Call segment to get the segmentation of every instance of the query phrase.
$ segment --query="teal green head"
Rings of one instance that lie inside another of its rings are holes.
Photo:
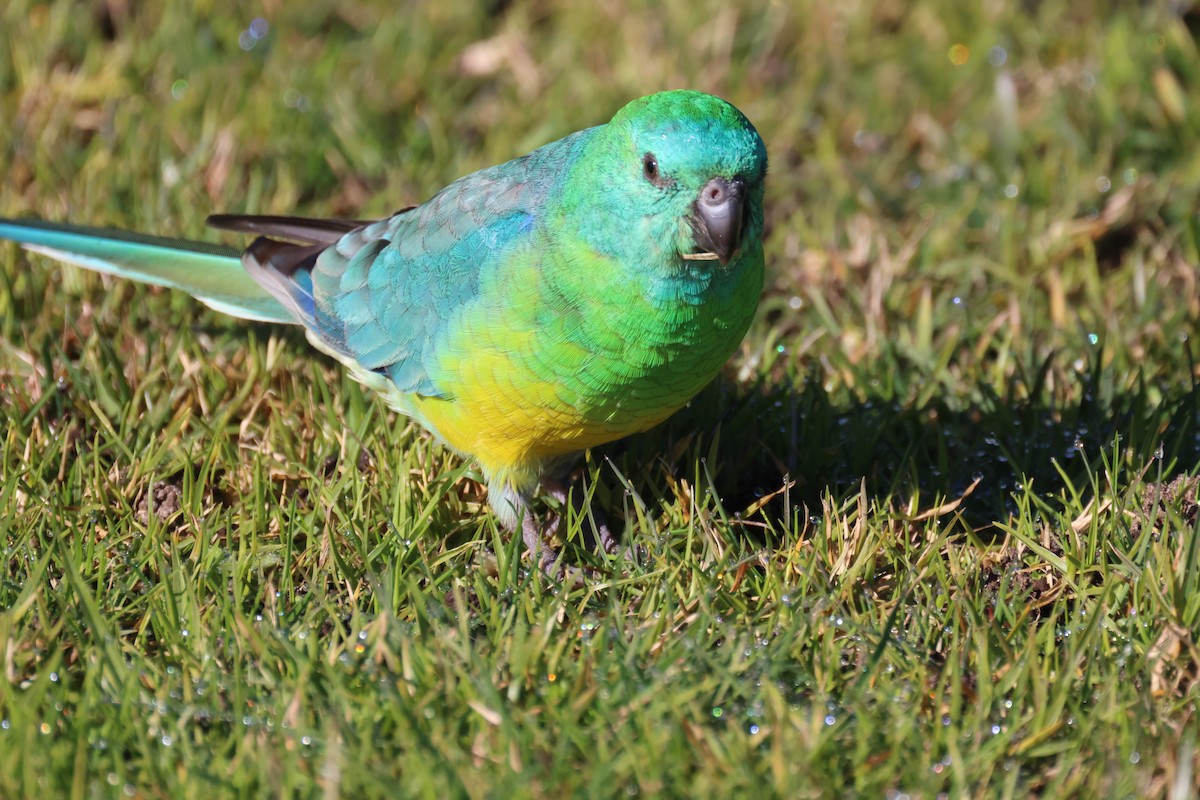
[[[736,107],[714,96],[694,91],[668,91],[640,98],[626,105],[593,137],[565,180],[561,211],[576,218],[570,228],[577,231],[597,255],[609,257],[616,263],[677,274],[735,270],[744,260],[761,263],[762,203],[768,156],[763,141],[749,120]]]

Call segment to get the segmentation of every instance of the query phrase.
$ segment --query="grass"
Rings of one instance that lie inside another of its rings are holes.
[[[73,271],[0,246],[0,560],[0,795],[8,797],[417,796],[581,796],[1190,797],[1197,791],[1200,550],[1196,473],[1200,464],[1200,304],[1199,15],[1186,4],[880,2],[858,6],[776,3],[752,9],[704,0],[589,4],[439,2],[399,10],[360,3],[265,4],[225,15],[213,4],[11,3],[0,10],[0,211],[215,240],[202,221],[213,210],[371,217],[421,199],[454,178],[604,119],[632,96],[683,85],[726,95],[755,121],[770,149],[768,283],[755,326],[723,377],[658,430],[589,454],[584,480],[646,554],[636,565],[603,561],[579,546],[576,520],[566,555],[599,568],[585,583],[564,586],[527,567],[488,514],[474,472],[364,393],[293,331],[230,321],[182,296]],[[258,41],[244,32],[260,13],[270,26]]]

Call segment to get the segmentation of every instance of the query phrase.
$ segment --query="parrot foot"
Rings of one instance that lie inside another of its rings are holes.
[[[557,517],[550,528],[543,529],[532,514],[525,514],[522,520],[522,536],[528,556],[531,560],[536,562],[541,570],[548,575],[555,573],[554,566],[558,559],[558,552],[547,543],[546,539],[553,535],[554,531],[557,527]]]
[[[607,554],[615,553],[619,543],[608,527],[606,517],[603,511],[595,506],[586,505],[584,491],[570,493],[564,484],[556,481],[552,482],[543,482],[543,488],[548,495],[557,501],[561,510],[554,517],[547,527],[547,533],[553,535],[557,530],[568,502],[579,517],[590,517],[594,525],[583,525],[583,532],[586,544],[594,550],[601,549]]]
[[[534,514],[525,513],[521,521],[521,531],[528,558],[548,575],[562,574],[562,567],[557,567],[560,552],[549,544],[557,534],[569,504],[578,516],[588,518],[592,524],[583,525],[583,534],[588,547],[610,554],[620,551],[620,544],[609,528],[604,514],[599,508],[587,506],[583,491],[570,493],[565,485],[557,481],[543,481],[542,487],[544,494],[556,501],[559,509],[552,512],[541,523]],[[634,560],[637,556],[632,548],[625,548],[621,553],[628,560]]]

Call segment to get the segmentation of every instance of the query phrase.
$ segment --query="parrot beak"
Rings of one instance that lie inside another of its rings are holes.
[[[719,260],[723,266],[727,265],[740,245],[744,219],[745,183],[740,177],[730,180],[720,177],[713,177],[703,188],[694,205],[695,209],[691,219],[695,247],[701,252],[684,255],[685,260]]]

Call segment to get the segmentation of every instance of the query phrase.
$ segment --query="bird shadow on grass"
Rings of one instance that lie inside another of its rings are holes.
[[[1194,473],[1200,461],[1200,385],[1163,388],[1137,382],[1129,392],[1112,387],[1112,378],[1097,366],[1078,374],[1072,401],[1056,401],[1047,386],[1050,358],[1030,378],[1002,387],[976,386],[971,403],[938,398],[916,405],[880,395],[850,400],[836,399],[816,380],[794,386],[762,382],[743,390],[722,378],[654,432],[597,450],[597,460],[610,459],[618,471],[632,470],[633,491],[670,500],[660,487],[664,470],[674,480],[707,481],[729,517],[744,518],[747,536],[759,540],[797,528],[796,522],[818,515],[831,497],[836,504],[857,493],[915,516],[961,499],[953,509],[967,530],[986,543],[1004,537],[1003,525],[1018,511],[1018,498],[1027,487],[1052,506],[1081,486],[1086,490],[1116,463],[1125,475],[1147,470],[1146,479],[1163,483],[1180,474]],[[619,486],[619,480],[602,472],[600,480]],[[698,461],[703,475],[690,474]]]
[[[1022,490],[1030,487],[1051,506],[1073,487],[1088,487],[1114,463],[1134,472],[1153,467],[1147,479],[1165,483],[1177,475],[1194,472],[1200,462],[1200,385],[1165,386],[1136,381],[1115,382],[1098,352],[1090,369],[1062,371],[1051,356],[1033,371],[1021,371],[1005,386],[978,385],[918,404],[882,394],[841,392],[835,397],[816,379],[795,384],[763,378],[747,386],[723,375],[668,421],[650,431],[594,450],[590,457],[597,483],[594,507],[605,510],[615,533],[634,524],[623,488],[644,501],[653,520],[680,498],[678,488],[686,483],[694,493],[710,490],[728,517],[740,520],[747,539],[764,543],[798,529],[833,501],[835,508],[855,494],[914,516],[962,498],[954,509],[963,532],[970,530],[984,542],[1004,536],[1002,525],[1014,515]],[[438,510],[432,530],[462,541],[477,535],[478,525],[447,508]],[[152,509],[161,517],[172,509],[147,485],[144,515]],[[65,397],[50,399],[41,412],[58,418],[71,402]],[[329,477],[333,456],[325,454],[319,472]],[[1073,380],[1072,390],[1055,392],[1050,384]],[[49,375],[56,360],[48,351],[43,354]],[[286,332],[301,350],[300,333]],[[105,362],[119,364],[118,356],[110,353]]]

